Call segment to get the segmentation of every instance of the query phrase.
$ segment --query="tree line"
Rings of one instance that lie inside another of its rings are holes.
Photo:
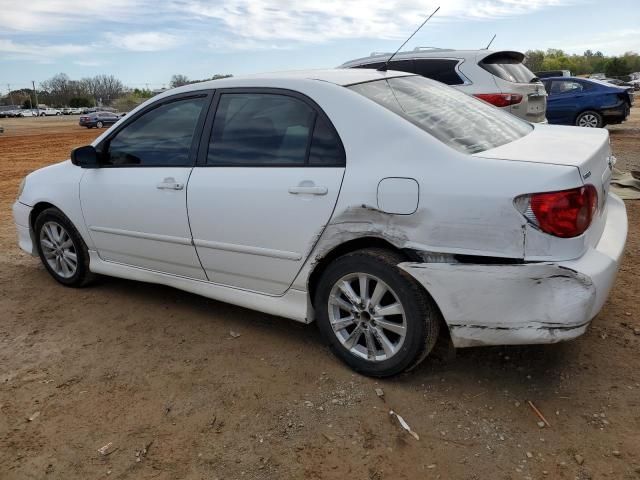
[[[550,49],[546,50],[529,50],[525,53],[526,57],[525,62],[528,68],[534,72],[538,71],[559,70],[569,70],[574,75],[584,75],[596,73],[603,73],[608,77],[623,77],[636,72],[640,72],[640,55],[635,52],[627,52],[620,56],[606,56],[599,51],[586,50],[582,55],[565,53],[562,49]]]
[[[115,76],[105,74],[74,80],[64,73],[60,73],[37,85],[36,91],[26,88],[13,90],[0,99],[0,105],[20,105],[24,108],[36,108],[37,104],[42,104],[53,107],[80,107],[111,106],[121,111],[128,111],[156,93],[148,89],[129,89]],[[172,75],[170,83],[172,88],[186,84],[199,82],[205,80],[190,80],[184,75]],[[207,80],[230,77],[232,75],[215,75]]]

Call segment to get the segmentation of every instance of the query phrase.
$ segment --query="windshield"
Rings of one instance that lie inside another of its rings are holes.
[[[422,129],[447,145],[461,152],[471,154],[480,152],[506,144],[525,136],[533,129],[531,125],[508,113],[447,86],[420,76],[405,76],[352,85],[347,87],[394,112]]]

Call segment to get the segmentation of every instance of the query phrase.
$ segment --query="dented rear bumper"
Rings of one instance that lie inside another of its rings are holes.
[[[468,347],[482,345],[503,345],[551,343],[573,339],[583,334],[591,321],[601,309],[613,285],[627,237],[627,219],[625,205],[617,196],[609,195],[606,225],[598,244],[590,249],[580,258],[564,262],[546,262],[498,265],[455,263],[403,263],[399,265],[424,286],[438,305],[449,328],[454,347]]]

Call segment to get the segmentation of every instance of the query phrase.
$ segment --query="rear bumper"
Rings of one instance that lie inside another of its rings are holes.
[[[32,255],[38,255],[35,250],[29,222],[32,207],[16,201],[13,205],[12,209],[18,237],[18,243],[21,249]]]
[[[616,107],[606,109],[601,112],[605,120],[605,123],[620,123],[626,120],[630,114],[630,109],[629,105],[625,101],[622,104]]]
[[[627,219],[625,206],[617,196],[609,195],[607,221],[599,243],[578,259],[565,262],[546,262],[500,265],[491,264],[487,265],[454,263],[403,263],[399,265],[425,287],[438,305],[449,328],[452,340],[456,347],[550,343],[573,339],[583,334],[591,321],[601,309],[613,285],[627,237]]]

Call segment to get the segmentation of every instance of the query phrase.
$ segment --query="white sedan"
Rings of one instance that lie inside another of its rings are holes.
[[[334,353],[356,370],[372,376],[391,376],[414,366],[427,356],[439,338],[457,347],[558,342],[580,336],[603,305],[615,278],[627,235],[625,204],[608,192],[613,162],[606,130],[531,124],[436,82],[406,73],[339,69],[223,79],[176,88],[146,101],[89,145],[73,150],[70,160],[28,174],[13,209],[21,248],[39,257],[52,277],[65,286],[87,285],[94,273],[163,284],[234,304],[307,323],[315,320]]]

